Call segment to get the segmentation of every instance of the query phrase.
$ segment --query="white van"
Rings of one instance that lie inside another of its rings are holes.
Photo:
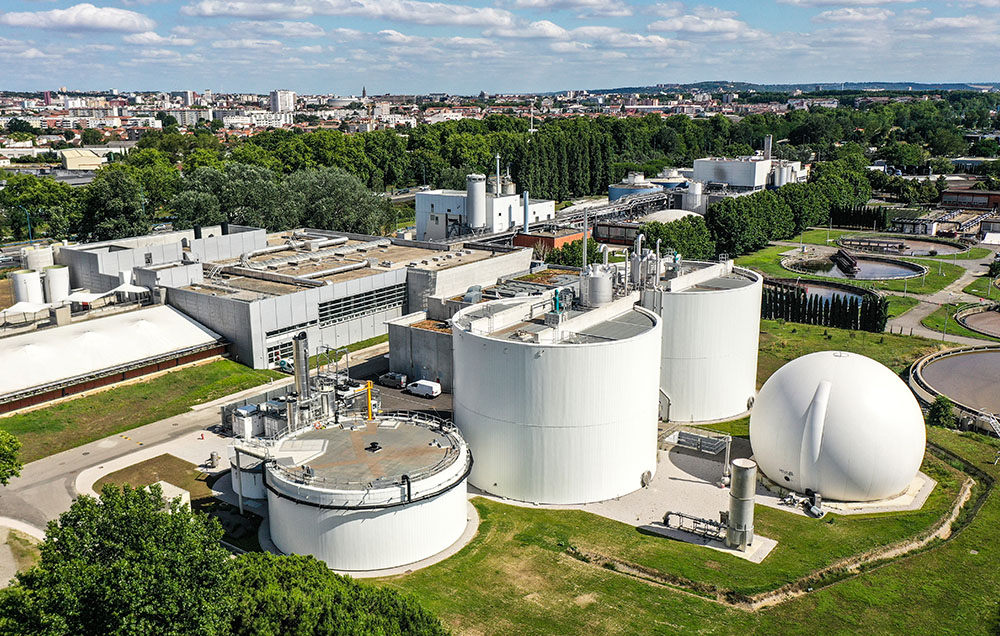
[[[424,397],[430,399],[434,398],[440,395],[442,391],[441,385],[439,383],[427,380],[419,380],[406,385],[406,391],[414,395]]]

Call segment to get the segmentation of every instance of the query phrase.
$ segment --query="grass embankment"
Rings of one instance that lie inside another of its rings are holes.
[[[218,360],[205,364],[182,368],[151,379],[117,387],[36,410],[0,419],[0,428],[17,436],[22,442],[21,461],[30,462],[114,434],[185,412],[193,405],[204,403],[262,384],[273,378],[282,377],[278,372],[251,369],[230,360]]]
[[[17,530],[9,529],[6,541],[6,544],[9,548],[14,559],[16,570],[22,572],[34,566],[40,559],[40,550],[38,540]]]
[[[805,280],[834,280],[847,283],[868,289],[873,289],[885,292],[904,292],[918,295],[931,294],[939,291],[959,278],[966,270],[961,266],[932,259],[908,257],[899,259],[922,265],[929,269],[925,276],[902,280],[873,281],[854,279],[837,279],[807,274],[799,274],[781,266],[782,253],[798,249],[786,246],[770,246],[756,252],[735,259],[737,265],[754,269],[770,277],[785,278],[799,278]]]
[[[373,337],[344,347],[349,354],[369,347],[388,342],[389,338],[387,333],[382,335]],[[317,368],[322,365],[326,365],[331,359],[326,352],[310,356],[310,368]]]
[[[888,315],[890,319],[896,318],[905,313],[920,303],[918,299],[911,297],[891,294],[886,296],[889,303],[889,308]]]
[[[965,293],[977,296],[985,300],[996,300],[1000,299],[1000,290],[994,285],[992,285],[994,278],[989,276],[983,276],[977,278],[963,289]]]
[[[169,454],[163,454],[104,476],[93,485],[98,493],[105,484],[121,485],[128,484],[134,487],[148,486],[161,480],[190,492],[192,510],[218,517],[226,532],[223,540],[247,551],[261,551],[256,532],[262,522],[262,518],[250,512],[241,517],[237,509],[215,498],[211,487],[218,475],[209,475],[198,470],[195,465]]]
[[[973,247],[968,250],[957,254],[939,254],[934,256],[930,256],[927,258],[938,260],[952,260],[957,259],[958,261],[967,260],[981,260],[992,254],[992,251],[986,248],[977,247]]]
[[[789,361],[812,352],[828,350],[840,350],[861,354],[880,362],[899,374],[915,360],[940,348],[940,343],[925,338],[883,333],[872,333],[861,331],[852,331],[793,323],[763,320],[761,324],[761,331],[758,361],[758,388],[775,371]]]
[[[798,559],[812,560],[850,545],[857,549],[920,529],[947,490],[952,489],[958,477],[935,458],[924,464],[943,485],[920,513],[833,517],[833,524],[757,507],[757,530],[764,537],[781,531],[790,534],[761,565],[753,565],[703,548],[643,535],[633,528],[582,512],[549,511],[515,507],[481,499],[474,500],[482,520],[477,537],[456,556],[419,572],[382,582],[411,593],[460,634],[503,634],[638,633],[649,634],[817,634],[943,634],[987,636],[995,633],[999,608],[995,590],[1000,588],[1000,502],[991,490],[976,518],[947,543],[935,542],[929,548],[764,610],[750,613],[661,585],[651,584],[568,556],[569,546],[584,547],[622,559],[662,564],[665,571],[687,571],[705,581],[721,581],[723,585],[752,590],[762,578],[773,585],[804,565]],[[991,464],[1000,441],[977,435],[930,428],[929,439],[967,458],[996,479],[1000,471]]]
[[[938,332],[952,335],[991,341],[1000,341],[1000,339],[989,336],[970,330],[959,323],[954,317],[960,307],[965,305],[953,304],[947,304],[941,306],[931,314],[923,319],[921,323],[923,326]]]

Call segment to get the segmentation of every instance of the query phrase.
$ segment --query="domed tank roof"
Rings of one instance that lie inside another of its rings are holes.
[[[771,376],[760,390],[754,405],[750,422],[750,439],[755,458],[763,472],[776,483],[799,492],[809,489],[828,499],[844,501],[871,501],[893,497],[905,490],[918,471],[924,454],[925,434],[923,417],[915,398],[905,384],[889,369],[877,362],[861,355],[838,351],[827,351],[810,354],[791,361]]]

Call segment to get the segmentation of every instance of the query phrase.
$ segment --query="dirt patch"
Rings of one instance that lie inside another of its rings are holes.
[[[720,563],[715,561],[706,561],[703,565],[707,568],[718,571],[722,567]]]
[[[574,602],[577,606],[582,607],[586,607],[592,604],[597,602],[596,594],[592,593],[588,593],[586,594],[580,595],[574,598]]]
[[[451,326],[446,322],[428,319],[416,322],[411,325],[414,328],[446,333],[451,333]]]

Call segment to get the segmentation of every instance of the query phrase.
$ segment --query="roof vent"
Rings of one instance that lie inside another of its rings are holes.
[[[372,441],[369,445],[365,447],[365,451],[372,453],[379,453],[382,449],[378,441]]]

